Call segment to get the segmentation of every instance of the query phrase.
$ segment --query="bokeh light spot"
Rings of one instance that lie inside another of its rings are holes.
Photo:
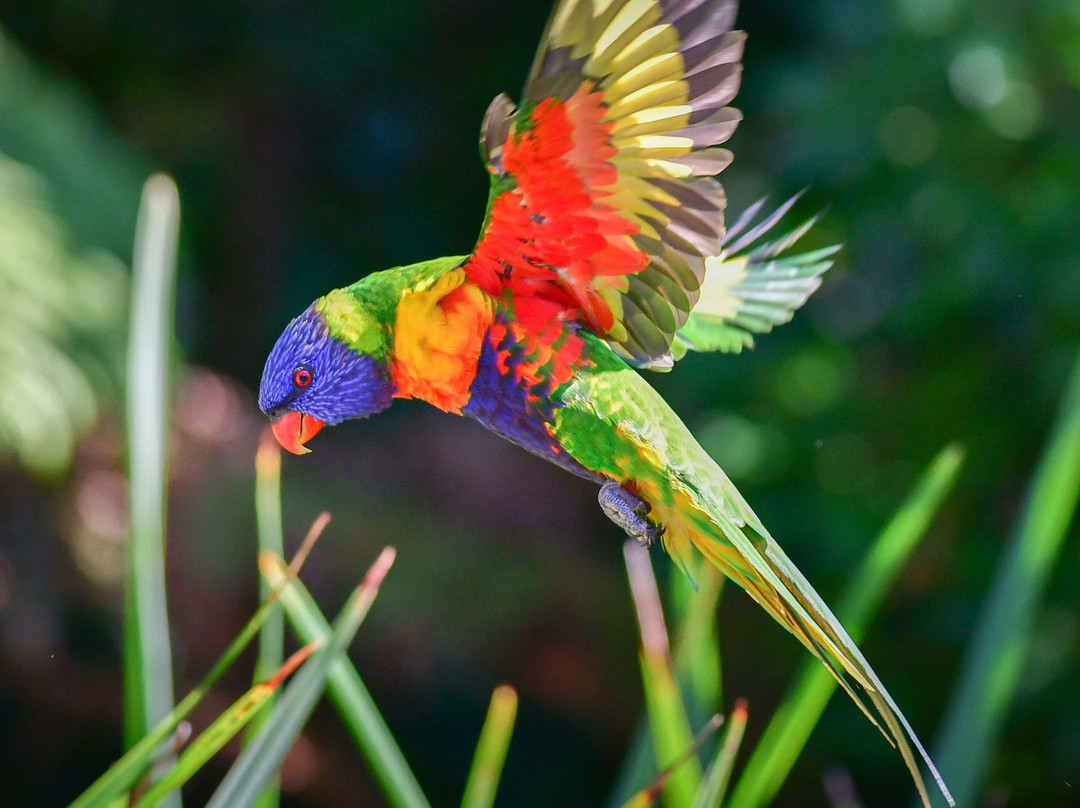
[[[953,60],[949,69],[949,82],[955,96],[963,104],[971,109],[986,110],[1000,102],[1006,94],[1008,83],[1008,76],[1004,55],[999,47],[985,44],[971,46],[960,52]]]
[[[1042,122],[1042,101],[1036,88],[1027,82],[1019,81],[1010,81],[999,103],[986,111],[986,119],[992,129],[1004,137],[1014,140],[1026,140],[1036,133]]]
[[[75,511],[70,538],[75,563],[83,574],[96,585],[104,589],[117,588],[122,581],[125,569],[125,544],[128,520],[127,501],[127,482],[121,474],[109,471],[95,471],[87,476],[78,486],[75,498]]]

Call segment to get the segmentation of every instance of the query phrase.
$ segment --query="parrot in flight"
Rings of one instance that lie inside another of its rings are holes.
[[[795,200],[762,219],[758,202],[725,231],[725,193],[716,178],[733,156],[722,147],[742,117],[730,104],[740,84],[744,32],[733,29],[737,0],[560,0],[552,13],[518,105],[502,94],[488,106],[480,142],[490,180],[489,201],[480,237],[471,253],[380,271],[319,298],[287,326],[270,353],[261,380],[259,403],[282,447],[298,455],[323,426],[378,413],[398,398],[420,398],[444,411],[471,417],[508,440],[597,484],[604,514],[647,547],[657,540],[684,570],[691,570],[697,552],[731,578],[817,657],[901,753],[926,807],[930,804],[913,746],[951,805],[948,790],[910,725],[848,634],[726,476],[637,369],[668,370],[687,350],[737,352],[782,322],[816,289],[836,247],[792,255],[790,250],[814,219],[771,241],[766,237]]]

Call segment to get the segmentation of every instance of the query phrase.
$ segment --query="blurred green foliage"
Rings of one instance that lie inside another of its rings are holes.
[[[135,197],[129,199],[138,166],[71,85],[46,78],[0,29],[0,346],[0,451],[34,472],[55,474],[67,470],[76,440],[96,422],[100,403],[115,403],[119,394],[127,313],[127,274],[115,254],[129,255]]]
[[[7,455],[33,471],[41,473],[66,471],[77,439],[97,421],[99,396],[115,402],[127,309],[127,275],[117,258],[103,251],[80,251],[72,247],[65,226],[47,202],[45,182],[30,169],[0,153],[0,324],[0,457]]]
[[[1080,1],[888,0],[746,1],[739,22],[749,33],[735,162],[724,178],[735,212],[767,191],[777,200],[809,184],[805,212],[826,207],[818,245],[844,241],[840,262],[801,314],[740,357],[689,357],[656,384],[728,469],[766,523],[828,600],[841,588],[868,541],[938,447],[956,439],[968,447],[969,468],[864,647],[923,737],[932,735],[1049,424],[1080,335],[1080,102]],[[267,349],[283,324],[317,294],[372,270],[469,248],[486,198],[475,133],[490,97],[520,87],[549,8],[547,2],[330,0],[254,4],[41,0],[0,5],[0,146],[22,191],[0,199],[0,211],[46,228],[54,266],[94,266],[100,247],[127,260],[144,164],[174,173],[185,205],[185,251],[177,325],[188,358],[241,381],[249,398],[218,376],[180,387],[170,565],[181,680],[224,645],[251,604],[254,527],[246,513],[257,422],[250,399]],[[521,707],[499,804],[596,805],[607,792],[641,703],[616,541],[587,487],[464,424],[408,403],[374,421],[319,436],[313,457],[285,465],[287,536],[325,507],[341,530],[324,541],[334,562],[313,570],[322,595],[339,601],[372,549],[393,541],[402,555],[371,623],[373,654],[357,663],[430,795],[456,794],[492,686],[505,679],[520,687]],[[101,704],[100,665],[115,674],[115,588],[88,579],[69,559],[71,500],[84,504],[111,462],[107,451],[54,490],[0,468],[0,655],[18,662],[0,673],[3,717],[23,752],[1,756],[16,804],[59,805],[102,770],[117,697]],[[1080,748],[1078,566],[1067,562],[1054,572],[1035,624],[1021,691],[988,771],[989,794],[1010,804],[1073,805]],[[869,805],[906,805],[906,776],[857,712],[838,702],[830,706],[777,804],[823,804],[820,772],[839,762],[876,777],[857,780]],[[737,595],[722,603],[726,695],[750,698],[749,749],[799,659],[799,648]],[[90,349],[116,333],[79,308],[59,269],[45,309],[45,344],[88,381],[62,384],[55,402],[87,388],[114,399],[118,347]],[[283,788],[292,804],[350,805],[375,792],[332,730],[315,722],[308,752]],[[65,378],[3,351],[0,424],[27,396],[11,374]],[[9,315],[0,298],[0,346],[32,334]],[[75,426],[93,418],[82,392],[63,417]],[[116,266],[102,258],[85,282],[104,289]],[[103,758],[72,767],[72,757],[89,746]],[[15,253],[0,254],[0,284]],[[75,712],[63,692],[83,694]],[[332,770],[337,786],[311,772]],[[1075,561],[1075,528],[1065,555]]]

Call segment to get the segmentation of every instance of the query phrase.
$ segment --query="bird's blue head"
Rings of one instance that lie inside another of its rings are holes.
[[[275,344],[264,367],[258,401],[260,409],[271,419],[275,436],[284,448],[296,454],[309,452],[303,445],[325,424],[333,425],[349,419],[366,417],[391,405],[395,390],[384,351],[378,350],[383,344],[381,330],[373,319],[351,314],[347,323],[353,327],[349,340],[334,335],[332,325],[342,325],[333,308],[335,301],[328,296],[317,301],[290,323]],[[360,332],[355,331],[358,324],[364,325]]]

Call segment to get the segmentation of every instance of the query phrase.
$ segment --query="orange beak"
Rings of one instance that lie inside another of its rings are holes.
[[[298,456],[312,451],[303,445],[314,436],[324,426],[324,422],[316,418],[293,411],[287,411],[272,421],[272,431],[281,446],[286,450]]]

